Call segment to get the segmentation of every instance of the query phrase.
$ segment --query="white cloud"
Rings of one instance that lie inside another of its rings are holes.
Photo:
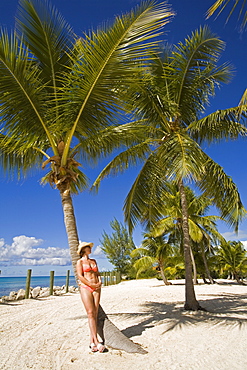
[[[38,265],[56,265],[65,266],[71,264],[71,260],[70,256],[69,249],[64,249],[56,247],[50,247],[46,248],[38,247],[43,243],[43,239],[37,239],[34,237],[29,237],[24,235],[13,237],[13,242],[10,246],[4,242],[4,239],[0,239],[0,264],[9,265],[29,265],[33,266]]]
[[[104,252],[102,251],[101,246],[97,246],[94,251],[93,249],[92,251],[92,255],[95,256],[100,256],[98,257],[103,256],[104,256]]]
[[[228,232],[222,233],[222,235],[228,242],[228,240],[232,240],[236,241],[243,240],[247,239],[247,232],[243,230],[239,230],[238,233],[232,232]]]
[[[247,241],[242,241],[242,245],[243,244],[245,249],[247,250]]]

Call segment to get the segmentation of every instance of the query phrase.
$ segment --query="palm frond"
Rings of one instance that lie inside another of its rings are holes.
[[[152,1],[147,1],[133,11],[121,17],[117,17],[115,22],[111,28],[92,31],[90,35],[86,35],[84,39],[79,39],[76,44],[72,65],[71,73],[66,75],[61,82],[63,85],[61,92],[60,103],[63,104],[65,117],[64,123],[73,122],[73,126],[65,142],[70,142],[78,126],[80,131],[84,130],[85,134],[91,133],[108,125],[114,113],[119,110],[121,103],[121,97],[126,86],[133,82],[133,77],[138,67],[137,60],[150,59],[150,52],[157,46],[157,41],[151,40],[160,34],[162,28],[170,19],[172,13],[166,3],[162,3],[158,4]],[[65,149],[64,158],[68,155]],[[73,103],[71,103],[71,96],[73,96]]]
[[[150,151],[149,141],[147,141],[129,148],[123,152],[119,154],[103,169],[94,182],[93,185],[94,190],[98,190],[99,185],[101,181],[105,178],[110,175],[115,176],[123,172],[131,166],[140,164],[147,156]]]
[[[225,219],[231,226],[234,226],[236,231],[238,230],[238,225],[242,218],[246,215],[246,211],[243,205],[236,185],[231,178],[232,177],[227,176],[222,167],[215,162],[209,157],[207,155],[207,159],[205,162],[203,175],[199,181],[197,181],[197,185],[204,194],[212,199],[213,202],[220,211],[221,213],[221,217]]]
[[[25,137],[27,141],[32,142],[44,139],[49,141],[54,150],[56,148],[54,137],[49,133],[47,121],[49,119],[47,115],[48,105],[46,85],[40,79],[40,70],[34,60],[30,57],[29,53],[24,44],[20,43],[15,34],[8,35],[7,31],[2,30],[0,38],[0,97],[1,121],[4,122],[4,135],[11,131],[11,136],[17,138]]]
[[[239,115],[240,106],[228,109],[222,110],[218,110],[201,119],[197,121],[192,122],[188,127],[191,137],[200,142],[205,141],[210,142],[218,142],[223,139],[235,139],[241,136],[247,136],[247,128],[238,121],[242,118]],[[247,109],[242,104],[242,110],[241,114],[243,118],[247,116]]]
[[[200,227],[190,218],[188,219],[189,229],[189,234],[191,238],[194,242],[198,242],[198,243],[202,240],[203,236],[203,234]]]
[[[169,216],[162,218],[153,224],[153,226],[152,231],[154,236],[157,237],[166,234],[170,232],[174,229],[174,218],[170,216]]]
[[[141,272],[145,271],[146,269],[151,268],[154,263],[156,262],[154,257],[149,256],[144,256],[142,257],[136,261],[135,262],[133,266],[137,271],[137,277],[140,276]]]
[[[88,137],[84,137],[79,135],[76,135],[80,142],[75,149],[82,158],[90,163],[91,161],[95,162],[100,158],[104,157],[110,154],[116,150],[122,150],[127,147],[133,147],[146,141],[149,136],[149,131],[151,131],[147,125],[142,121],[137,121],[115,126],[115,125],[110,126]],[[137,146],[136,151],[140,150]]]
[[[52,86],[56,87],[57,82],[56,75],[60,72],[64,70],[64,67],[69,61],[68,51],[71,50],[73,45],[75,36],[71,28],[54,6],[51,5],[48,0],[20,0],[19,3],[16,19],[16,26],[18,34],[24,41],[28,48],[36,58],[42,70],[42,76],[47,82],[51,82]]]
[[[27,145],[27,143],[20,138],[15,140],[13,138],[11,139],[0,133],[0,165],[3,169],[5,174],[9,176],[12,180],[17,173],[18,178],[25,177],[28,172],[34,171],[39,169],[41,164],[43,160],[43,154],[39,151],[31,144]]]
[[[148,249],[144,248],[138,248],[134,249],[132,252],[131,250],[130,256],[133,258],[139,257],[139,258],[143,256],[149,255],[150,251],[149,253]]]
[[[164,173],[170,181],[171,180],[185,178],[196,180],[201,177],[201,169],[204,163],[205,159],[204,153],[196,142],[189,137],[186,133],[181,130],[174,133],[166,138],[162,143],[157,150],[157,157],[159,162],[159,166],[164,169]]]
[[[220,68],[217,64],[219,57],[224,48],[224,43],[206,26],[192,33],[192,36],[187,38],[184,43],[179,43],[172,55],[172,61],[169,66],[172,71],[172,76],[175,72],[174,84],[172,85],[174,98],[183,114],[183,119],[189,123],[191,120],[190,116],[197,118],[196,114],[203,111],[208,102],[208,97],[214,94],[214,87],[220,82],[227,82],[231,74],[230,66],[223,64]]]
[[[138,222],[144,223],[142,224],[148,228],[155,220],[156,222],[160,214],[160,208],[159,203],[162,199],[162,195],[167,191],[165,178],[163,168],[157,164],[157,158],[153,152],[148,158],[144,164],[132,186],[125,200],[123,208],[126,222],[131,233]]]
[[[241,117],[244,111],[244,113],[246,118],[247,104],[247,90],[246,88],[243,94],[239,103],[239,116]]]
[[[242,16],[242,21],[240,27],[241,32],[245,29],[247,21],[247,11],[245,10],[246,4],[246,0],[234,0],[234,3],[226,19],[226,23],[227,23],[232,15],[236,10],[237,6],[242,2],[241,8],[239,10],[239,14],[238,18],[239,20]],[[207,11],[206,16],[207,14],[207,18],[211,17],[217,10],[218,12],[217,17],[221,14],[226,7],[231,1],[232,0],[217,0]]]

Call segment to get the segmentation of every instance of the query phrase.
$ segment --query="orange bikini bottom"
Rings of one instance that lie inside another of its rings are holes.
[[[95,291],[96,291],[96,289],[84,284],[80,284],[80,287],[86,289],[92,293]]]

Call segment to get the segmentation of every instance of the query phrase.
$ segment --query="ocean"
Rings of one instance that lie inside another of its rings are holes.
[[[26,277],[24,276],[22,277],[0,277],[0,297],[6,295],[10,295],[8,294],[12,291],[17,291],[22,288],[23,289],[25,289],[26,285]],[[50,276],[32,276],[31,278],[31,282],[30,286],[33,288],[37,286],[44,287],[49,287],[50,283]],[[54,279],[54,286],[62,286],[66,284],[66,276],[55,276]],[[74,276],[70,276],[69,285],[72,286],[77,286]]]

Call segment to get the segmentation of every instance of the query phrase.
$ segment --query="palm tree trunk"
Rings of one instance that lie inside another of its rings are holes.
[[[195,261],[194,256],[192,249],[191,247],[190,250],[190,254],[192,263],[193,271],[193,281],[194,285],[198,284],[197,275],[197,270]]]
[[[123,350],[130,353],[140,353],[142,354],[147,353],[140,345],[133,342],[120,331],[108,318],[101,306],[99,307],[98,322],[98,333],[106,345],[112,348],[116,349]],[[73,205],[71,196],[69,190],[60,189],[60,193],[61,197],[64,216],[65,227],[66,229],[70,251],[73,269],[75,278],[78,284],[78,279],[76,269],[76,263],[79,258],[77,252],[79,241]]]
[[[207,280],[206,281],[205,273],[202,273],[201,276],[203,280],[203,281],[205,284],[209,284]]]
[[[237,283],[241,284],[241,281],[239,276],[237,272],[234,272],[234,278],[237,282]]]
[[[188,216],[188,212],[186,196],[182,179],[181,179],[178,184],[180,195],[181,200],[182,216],[183,241],[184,250],[185,270],[185,304],[184,306],[185,310],[196,310],[200,309],[200,305],[196,299],[194,287],[192,279],[192,273],[191,250],[189,233]]]
[[[73,269],[75,278],[77,283],[77,285],[79,281],[77,276],[76,265],[77,261],[79,258],[77,252],[79,241],[74,211],[72,199],[70,194],[67,190],[63,191],[63,188],[60,192],[62,203],[64,217],[64,221],[67,235],[70,252],[72,264]]]
[[[209,280],[211,284],[214,284],[215,283],[212,277],[211,276],[208,266],[207,259],[206,259],[204,247],[202,245],[201,249],[202,257],[206,273]]]
[[[159,266],[162,279],[165,285],[171,285],[171,284],[167,279],[164,273],[163,266],[160,262],[159,265]]]

